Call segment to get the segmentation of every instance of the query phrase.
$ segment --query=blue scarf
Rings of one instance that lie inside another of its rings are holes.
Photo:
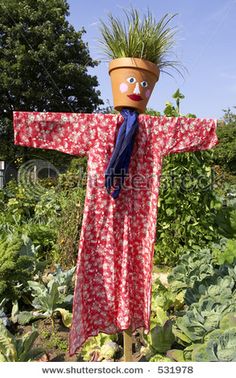
[[[109,194],[115,199],[118,197],[122,187],[124,183],[124,179],[128,176],[128,170],[130,161],[135,138],[136,133],[138,129],[138,114],[135,110],[129,109],[122,109],[121,114],[123,116],[124,120],[119,130],[115,147],[109,163],[105,173],[105,186]],[[115,188],[113,192],[111,192],[111,188]]]

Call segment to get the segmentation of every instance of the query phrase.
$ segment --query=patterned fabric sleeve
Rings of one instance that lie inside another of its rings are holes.
[[[13,112],[14,140],[16,145],[45,149],[51,149],[56,150],[73,155],[87,155],[90,149],[96,140],[97,128],[96,115],[92,114],[39,112]]]
[[[165,156],[172,153],[193,152],[203,150],[210,149],[219,143],[216,131],[217,124],[217,120],[209,119],[190,118],[178,117],[177,118],[171,117],[163,117],[162,123],[162,127],[164,142],[164,147],[163,151]]]

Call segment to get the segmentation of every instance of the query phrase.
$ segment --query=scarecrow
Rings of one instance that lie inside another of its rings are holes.
[[[187,118],[181,117],[151,116],[143,114],[155,84],[158,80],[161,66],[147,60],[134,57],[123,57],[112,60],[109,69],[113,87],[115,107],[121,114],[94,114],[31,112],[14,112],[15,144],[36,148],[57,150],[71,155],[88,157],[88,176],[82,228],[79,245],[73,306],[73,319],[69,337],[69,354],[73,355],[79,350],[88,337],[96,335],[100,332],[114,334],[128,329],[132,332],[142,327],[147,334],[150,330],[151,290],[152,264],[156,230],[157,206],[163,158],[169,154],[210,149],[218,143],[216,132],[217,121],[212,119]]]

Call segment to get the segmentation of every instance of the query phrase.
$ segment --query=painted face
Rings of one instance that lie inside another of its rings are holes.
[[[134,76],[130,76],[124,81],[120,84],[120,93],[124,93],[128,92],[127,95],[132,101],[136,101],[136,102],[144,100],[144,98],[147,99],[150,97],[151,93],[151,89],[149,88],[149,84],[147,80],[137,81],[136,77]]]
[[[113,96],[116,110],[120,110],[125,107],[128,107],[136,109],[140,112],[143,112],[145,109],[154,87],[157,79],[152,73],[146,70],[141,70],[134,68],[129,68],[123,67],[118,69],[116,75],[116,71],[111,71],[113,91]]]

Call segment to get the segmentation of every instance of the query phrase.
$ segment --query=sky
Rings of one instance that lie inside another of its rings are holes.
[[[121,17],[124,10],[134,7],[144,14],[149,8],[157,20],[167,13],[173,14],[178,13],[171,25],[178,27],[177,39],[175,50],[177,57],[188,70],[184,75],[184,79],[173,71],[174,78],[161,73],[159,81],[156,85],[147,106],[162,112],[167,101],[173,101],[172,95],[178,87],[186,98],[182,101],[180,110],[182,114],[193,113],[202,118],[220,118],[224,115],[222,110],[236,105],[236,29],[235,25],[236,13],[236,0],[138,0],[134,1],[120,0],[115,1],[109,0],[68,0],[70,8],[69,22],[79,31],[83,26],[87,32],[83,36],[83,40],[87,42],[91,57],[101,61],[99,66],[89,70],[90,74],[97,76],[101,93],[101,97],[106,105],[108,100],[110,105],[113,105],[111,87],[108,71],[108,61],[102,59],[102,53],[99,49],[98,39],[99,35],[99,19],[106,20],[109,12]]]

